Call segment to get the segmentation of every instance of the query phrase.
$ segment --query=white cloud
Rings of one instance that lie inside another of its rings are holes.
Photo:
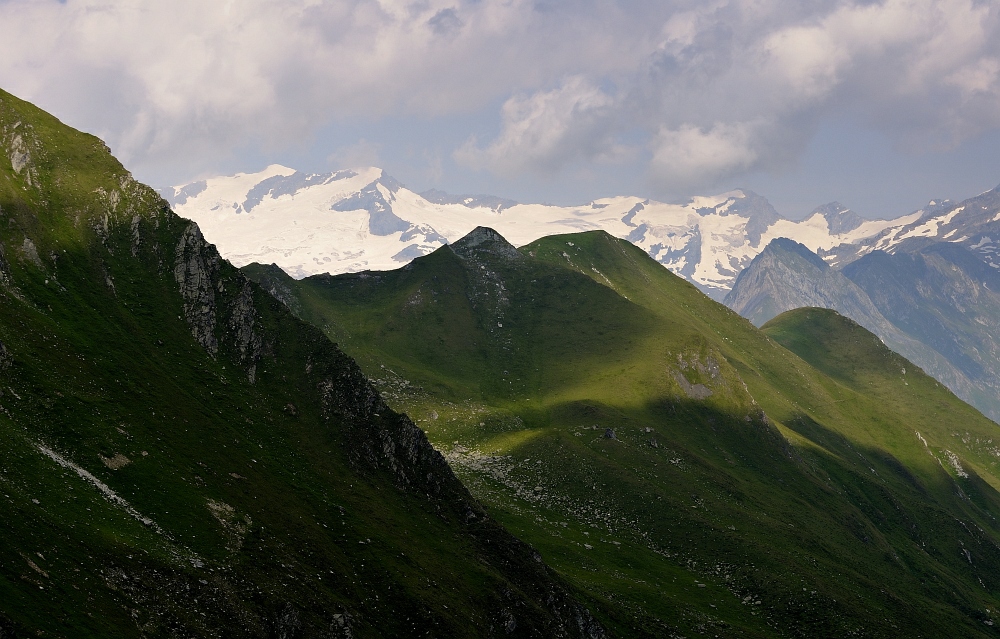
[[[341,168],[357,168],[381,165],[380,156],[381,144],[361,138],[358,142],[339,148],[327,157],[327,161],[332,167]]]
[[[745,123],[717,123],[706,131],[686,124],[677,129],[660,129],[653,141],[653,154],[650,163],[650,169],[653,179],[669,190],[694,188],[711,184],[721,177],[748,170],[756,166],[760,158],[755,148],[752,126]]]
[[[207,3],[193,0],[0,0],[0,86],[106,138],[126,163],[148,167],[182,163],[206,170],[219,158],[247,150],[301,148],[317,130],[354,118],[374,122],[397,115],[436,118],[484,113],[502,102],[496,139],[469,141],[453,155],[462,164],[511,177],[531,172],[557,177],[565,166],[612,160],[638,162],[629,149],[648,149],[646,171],[660,187],[681,193],[696,185],[788,162],[823,118],[850,117],[916,152],[946,147],[1000,126],[1000,5],[988,0],[671,0],[580,0],[574,4],[525,0],[253,0]]]
[[[352,117],[371,119],[402,114],[435,116],[474,111],[492,102],[582,67],[600,74],[634,65],[639,56],[605,38],[572,38],[568,32],[579,28],[592,33],[611,3],[596,0],[584,26],[541,11],[530,0],[426,0],[422,2],[245,0],[241,2],[202,2],[198,0],[132,0],[110,3],[105,0],[12,0],[0,3],[0,85],[105,137],[125,160],[147,162],[224,152],[247,145],[292,146],[331,121]]]
[[[505,102],[502,108],[502,132],[485,150],[478,147],[473,138],[455,152],[456,161],[474,168],[486,168],[505,175],[513,176],[526,171],[552,173],[568,163],[580,159],[608,158],[622,153],[610,134],[613,128],[614,98],[581,77],[571,77],[556,89],[536,93],[530,96],[516,96]]]

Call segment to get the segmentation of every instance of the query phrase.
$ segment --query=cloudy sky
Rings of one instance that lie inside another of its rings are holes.
[[[670,201],[744,186],[768,197],[785,216],[800,217],[817,205],[835,199],[869,217],[902,215],[937,197],[965,198],[1000,184],[1000,5],[994,1],[948,0],[219,0],[0,0],[0,87],[41,106],[66,122],[101,136],[138,178],[159,187],[224,173],[259,170],[273,161],[313,172],[375,164],[417,191],[434,187],[456,193],[491,193],[516,199],[571,204],[607,195],[634,194]]]

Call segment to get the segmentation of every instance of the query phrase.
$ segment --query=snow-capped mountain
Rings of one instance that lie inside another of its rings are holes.
[[[993,189],[958,203],[948,200],[930,202],[925,208],[906,218],[901,218],[872,236],[853,243],[817,251],[828,262],[836,266],[844,266],[874,251],[883,251],[890,254],[916,251],[938,242],[958,243],[977,254],[986,264],[995,269],[1000,269],[1000,186]]]
[[[874,238],[895,237],[893,229],[910,227],[928,217],[924,210],[892,221],[863,219],[836,203],[821,207],[801,222],[782,218],[763,197],[742,189],[714,196],[696,197],[683,204],[669,204],[636,197],[613,197],[569,207],[519,203],[491,196],[453,196],[436,190],[418,194],[404,187],[376,167],[309,175],[275,164],[263,171],[215,178],[168,189],[164,194],[177,213],[198,223],[206,237],[238,267],[252,262],[275,263],[297,279],[311,274],[393,269],[462,237],[478,225],[492,227],[518,246],[547,235],[601,229],[641,246],[655,259],[721,301],[737,276],[772,239],[785,236],[831,259],[868,248]]]

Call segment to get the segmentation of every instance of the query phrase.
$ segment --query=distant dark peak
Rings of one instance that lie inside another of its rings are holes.
[[[175,192],[174,188],[169,188],[161,189],[157,192],[173,207],[183,205],[189,198],[195,197],[207,188],[207,181],[202,180],[187,185]]]
[[[743,198],[734,198],[734,203],[728,208],[729,212],[752,218],[764,218],[772,221],[777,221],[781,217],[766,198],[746,189],[738,190],[743,194]]]
[[[464,258],[471,258],[480,254],[488,254],[501,256],[511,259],[518,259],[522,257],[515,247],[496,231],[490,228],[479,226],[465,236],[450,245],[453,252]]]
[[[645,208],[645,204],[649,204],[647,199],[646,201],[638,203],[631,208],[621,219],[622,222],[629,226],[634,227],[638,226],[633,221],[633,219],[637,213],[641,211]]]
[[[824,217],[828,224],[828,227],[831,234],[837,235],[849,232],[859,227],[865,221],[858,214],[844,206],[838,202],[833,202],[819,206],[812,212],[810,216],[818,213]]]
[[[767,199],[747,189],[737,189],[732,195],[722,202],[712,207],[703,207],[696,209],[697,214],[704,216],[716,214],[725,216],[734,215],[748,219],[745,228],[746,234],[751,246],[755,248],[759,246],[763,235],[769,227],[782,218],[773,207]]]
[[[752,247],[759,246],[763,233],[773,224],[782,219],[767,199],[747,189],[741,189],[742,198],[733,198],[732,203],[727,210],[727,214],[733,214],[748,218],[746,226],[746,233]]]
[[[931,199],[928,203],[926,208],[930,208],[947,206],[953,203],[950,199]],[[992,191],[1000,190],[1000,185],[998,187]]]
[[[276,199],[284,195],[294,196],[300,191],[310,187],[356,176],[357,174],[349,170],[343,170],[332,173],[318,174],[308,174],[297,171],[289,175],[276,175],[261,181],[248,192],[242,206],[243,212],[249,212],[266,198]],[[188,194],[193,197],[197,192]],[[195,186],[200,183],[196,183],[189,186]],[[184,187],[186,191],[190,187]]]
[[[628,242],[637,243],[643,241],[648,230],[648,225],[644,223],[634,228],[626,238]],[[631,226],[635,226],[633,223]]]
[[[519,203],[513,200],[490,195],[454,195],[435,189],[431,189],[418,194],[429,202],[440,204],[460,204],[469,208],[487,208],[499,213],[505,209],[515,206]]]
[[[397,232],[405,232],[411,227],[411,223],[396,216],[392,209],[393,193],[393,184],[398,191],[399,185],[396,181],[384,176],[366,186],[355,194],[338,202],[332,206],[331,210],[340,211],[366,210],[369,214],[369,232],[378,236],[387,236]],[[391,191],[388,200],[378,188],[379,184]]]
[[[383,170],[381,177],[376,182],[386,187],[390,192],[394,194],[401,188],[406,188],[394,178],[388,175]]]
[[[787,238],[780,237],[772,240],[763,251],[766,252],[782,251],[797,255],[822,270],[826,270],[831,267],[820,257],[803,244]]]
[[[419,194],[420,196],[433,203],[452,203],[448,201],[455,197],[443,191],[433,188],[420,193]]]

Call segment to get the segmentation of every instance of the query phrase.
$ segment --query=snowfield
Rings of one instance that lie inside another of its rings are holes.
[[[836,204],[821,207],[803,221],[782,219],[765,199],[748,191],[737,190],[715,196],[695,197],[685,204],[670,204],[634,197],[612,197],[569,207],[517,203],[488,196],[450,196],[433,190],[422,195],[409,190],[375,167],[308,175],[276,164],[260,172],[213,178],[165,190],[164,195],[178,214],[198,223],[207,239],[217,245],[221,254],[239,267],[254,262],[278,265],[296,279],[315,274],[395,269],[465,235],[477,226],[492,227],[518,247],[547,235],[602,229],[636,244],[663,265],[721,301],[741,270],[775,237],[790,238],[819,253],[860,254],[875,248],[886,250],[909,237],[938,235],[960,211],[937,207],[892,220],[865,220]]]

